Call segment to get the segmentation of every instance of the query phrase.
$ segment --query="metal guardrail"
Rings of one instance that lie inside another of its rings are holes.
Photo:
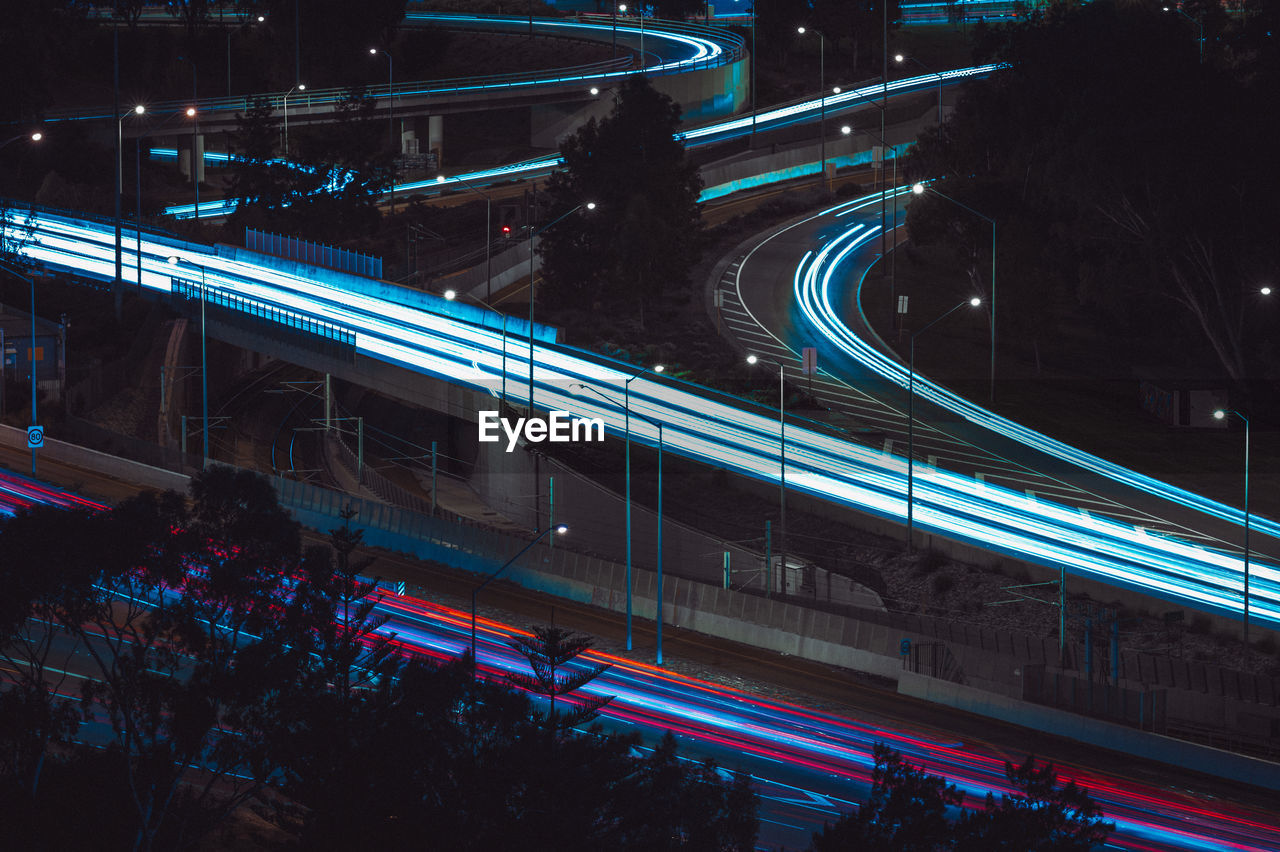
[[[174,297],[189,303],[204,301],[205,305],[221,309],[219,319],[243,320],[240,324],[253,326],[253,330],[267,332],[276,340],[287,343],[291,342],[349,363],[354,362],[356,350],[356,334],[351,329],[268,303],[246,297],[220,289],[204,287],[199,283],[179,278],[171,278],[171,291]]]

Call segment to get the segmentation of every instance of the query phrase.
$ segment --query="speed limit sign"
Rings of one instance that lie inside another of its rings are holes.
[[[27,430],[27,447],[30,449],[38,449],[43,447],[44,439],[44,431],[42,426],[30,426]]]

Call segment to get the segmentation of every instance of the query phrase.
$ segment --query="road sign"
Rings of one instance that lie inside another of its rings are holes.
[[[27,447],[30,449],[38,449],[43,447],[44,439],[44,431],[42,426],[30,426],[27,430]]]
[[[900,654],[905,656],[911,654],[911,640],[908,638],[904,638],[900,640]]]

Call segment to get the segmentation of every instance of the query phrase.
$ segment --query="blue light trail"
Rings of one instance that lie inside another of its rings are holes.
[[[1242,564],[1239,558],[940,470],[930,469],[916,473],[916,523],[920,528],[1077,575],[1135,589],[1184,605],[1235,617],[1241,610]],[[210,291],[230,291],[256,304],[270,304],[352,331],[358,353],[498,396],[506,366],[508,399],[528,398],[528,339],[514,334],[505,346],[498,323],[469,323],[436,310],[431,299],[405,305],[373,294],[397,291],[388,285],[316,269],[309,277],[219,255],[207,247],[157,236],[143,235],[142,286],[163,293],[172,289],[172,254],[205,269]],[[777,423],[773,413],[687,383],[645,376],[633,382],[630,395],[635,411],[664,424],[669,451],[769,482],[778,476]],[[818,429],[797,424],[788,429],[788,486],[796,490],[898,522],[905,517],[906,460],[850,443]],[[623,432],[623,415],[569,390],[574,383],[619,387],[631,374],[625,365],[571,347],[555,345],[544,337],[534,348],[534,376],[539,404],[602,420],[617,435]],[[113,275],[113,236],[108,225],[42,213],[35,222],[35,240],[23,249],[28,259],[49,270],[109,281]],[[797,280],[831,281],[831,268],[879,235],[876,226],[863,223],[844,238],[830,240],[797,271]],[[1252,568],[1251,608],[1259,621],[1280,626],[1280,571],[1263,561]],[[1229,519],[1239,515],[1234,510],[1155,482],[1148,486]],[[864,211],[880,201],[877,195],[831,208],[834,215]],[[656,444],[656,430],[647,423],[632,423],[632,439]],[[132,240],[125,239],[125,269],[136,266]],[[1259,518],[1255,528],[1274,537],[1276,522]],[[818,312],[811,295],[802,295],[807,311]],[[1130,480],[1140,488],[1145,480],[1128,471]]]

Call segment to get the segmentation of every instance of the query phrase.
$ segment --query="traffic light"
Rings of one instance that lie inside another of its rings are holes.
[[[503,237],[510,237],[512,229],[510,225],[503,224],[502,229],[502,233]]]

